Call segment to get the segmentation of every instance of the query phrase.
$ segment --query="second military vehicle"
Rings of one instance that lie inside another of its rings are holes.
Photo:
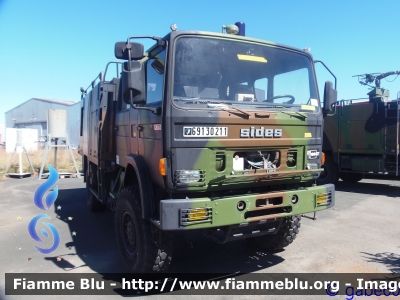
[[[400,100],[397,94],[397,100],[389,100],[389,91],[381,87],[381,80],[386,77],[400,74],[400,71],[390,71],[392,72],[355,75],[363,85],[375,84],[368,94],[369,98],[363,99],[342,100],[338,102],[333,113],[325,118],[323,146],[323,151],[325,158],[324,170],[318,180],[319,184],[336,183],[340,177],[344,182],[358,182],[367,174],[378,174],[399,175],[399,125],[400,109],[399,104]]]
[[[301,214],[327,209],[334,205],[334,185],[315,186],[315,182],[321,171],[321,154],[324,111],[321,107],[312,57],[307,51],[244,36],[244,23],[239,22],[235,25],[223,26],[223,33],[196,31],[180,31],[171,25],[172,31],[162,38],[151,36],[133,36],[115,45],[115,56],[125,62],[108,64],[105,73],[101,73],[82,93],[81,129],[80,152],[83,157],[88,197],[87,204],[91,211],[103,210],[108,202],[115,211],[115,226],[118,243],[126,266],[131,272],[162,271],[170,264],[172,249],[171,231],[184,230],[204,230],[205,234],[219,243],[244,239],[266,249],[281,249],[291,243],[299,232]],[[325,85],[324,108],[328,108],[336,102],[336,91],[328,81]],[[131,40],[148,38],[156,42],[146,53],[142,44]],[[117,75],[109,81],[105,79],[113,66],[117,66]]]

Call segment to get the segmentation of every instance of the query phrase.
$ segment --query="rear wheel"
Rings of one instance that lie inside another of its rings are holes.
[[[364,174],[356,173],[348,173],[342,172],[340,173],[340,177],[344,182],[351,183],[355,183],[360,181],[364,178]]]
[[[339,173],[338,166],[335,164],[331,155],[327,154],[326,157],[324,165],[321,167],[324,169],[317,180],[317,184],[319,185],[330,184],[336,184],[339,178]]]
[[[150,223],[142,218],[140,202],[140,195],[138,186],[131,186],[126,188],[122,189],[118,197],[115,219],[115,225],[118,244],[125,266],[129,272],[137,273],[152,272],[161,272],[167,270],[170,264],[172,249],[172,238],[164,232],[156,232],[162,236],[158,239],[159,235],[153,236]]]
[[[275,251],[280,250],[286,247],[292,243],[296,237],[299,232],[299,230],[301,223],[301,215],[297,215],[295,216],[287,217],[283,220],[280,228],[276,234],[259,236],[247,239],[253,245],[268,251]]]

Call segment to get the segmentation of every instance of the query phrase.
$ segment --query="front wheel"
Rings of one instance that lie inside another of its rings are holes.
[[[131,186],[121,190],[117,200],[117,205],[115,217],[115,226],[118,245],[126,268],[130,272],[137,273],[166,271],[170,264],[172,249],[172,238],[163,231],[157,243],[151,232],[151,224],[142,218],[140,203],[140,194],[138,186]]]
[[[301,215],[294,215],[296,216],[287,217],[283,220],[280,228],[276,234],[267,235],[259,236],[247,239],[250,243],[265,250],[270,251],[274,251],[281,250],[291,244],[294,240],[299,232],[299,230],[301,223]]]

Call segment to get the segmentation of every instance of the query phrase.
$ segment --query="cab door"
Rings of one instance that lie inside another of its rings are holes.
[[[137,110],[138,114],[138,120],[137,133],[138,139],[139,153],[145,160],[152,180],[160,186],[163,186],[163,179],[159,172],[158,166],[160,158],[163,157],[162,125],[163,111],[162,113],[164,91],[165,55],[165,49],[146,62],[146,104],[142,106],[157,109],[158,113],[154,113],[149,110],[141,109]]]
[[[117,111],[115,121],[116,148],[116,163],[124,167],[127,165],[126,156],[138,150],[137,139],[135,135],[136,131],[137,123],[137,111],[132,108],[130,104],[126,104],[120,96],[117,106]]]

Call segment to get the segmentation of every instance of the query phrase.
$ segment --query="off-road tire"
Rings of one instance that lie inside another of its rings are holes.
[[[339,171],[338,166],[334,163],[332,155],[326,154],[326,157],[324,165],[322,166],[324,170],[320,175],[318,179],[317,178],[317,183],[318,185],[331,184],[336,184],[339,178]]]
[[[251,244],[264,250],[269,251],[276,251],[281,250],[289,245],[294,241],[296,237],[299,232],[299,229],[301,225],[301,215],[294,215],[296,216],[287,217],[283,220],[280,228],[276,234],[271,234],[259,236],[247,239]]]
[[[162,272],[167,270],[171,262],[172,246],[172,239],[170,235],[164,232],[161,233],[161,242],[153,236],[150,222],[142,218],[140,195],[139,189],[137,185],[127,187],[121,190],[118,196],[115,217],[115,226],[118,245],[127,271],[135,273],[156,272]]]
[[[347,183],[355,183],[360,181],[364,178],[364,174],[356,173],[349,173],[341,172],[340,175],[341,180]]]
[[[87,207],[90,212],[101,212],[105,210],[106,209],[106,205],[104,204],[96,198],[94,194],[90,191],[90,184],[89,171],[87,171],[86,178],[86,190],[87,196],[86,203]]]

